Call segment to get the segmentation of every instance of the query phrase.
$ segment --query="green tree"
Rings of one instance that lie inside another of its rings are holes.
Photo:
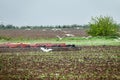
[[[2,24],[0,24],[0,29],[4,29],[6,27]]]
[[[15,29],[15,26],[9,24],[4,27],[7,29]]]
[[[88,34],[92,36],[113,36],[117,35],[118,30],[118,26],[115,22],[112,17],[106,16],[99,16],[101,17],[97,17],[93,18],[93,16],[90,23],[89,22],[90,29],[88,30]]]

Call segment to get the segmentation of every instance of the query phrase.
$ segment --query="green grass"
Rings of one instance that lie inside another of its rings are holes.
[[[93,37],[88,39],[81,37],[65,37],[67,38],[63,38],[62,40],[56,39],[58,38],[54,38],[40,39],[16,39],[6,40],[2,39],[1,38],[0,43],[11,42],[15,43],[13,42],[17,43],[15,42],[29,43],[64,43],[68,44],[83,45],[88,45],[92,46],[95,45],[93,46],[97,45],[95,46],[100,45],[109,45],[120,46],[120,39],[119,42],[118,42],[113,39],[117,39],[114,37]]]

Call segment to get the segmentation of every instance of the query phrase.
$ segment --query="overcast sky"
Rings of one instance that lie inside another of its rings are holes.
[[[62,25],[79,24],[81,25],[88,24],[88,22],[90,22],[92,15],[93,17],[102,15],[105,16],[109,16],[113,17],[114,20],[118,23],[120,23],[120,0],[0,0],[0,23],[6,24],[10,24],[18,26],[33,25]]]

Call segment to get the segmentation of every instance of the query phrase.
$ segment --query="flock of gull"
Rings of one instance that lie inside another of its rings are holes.
[[[65,34],[63,36],[57,35],[55,36],[60,40],[61,40],[66,37],[72,37],[76,36],[67,32],[69,31],[63,31],[60,29],[59,29],[54,28],[50,30],[55,31],[61,31]],[[44,52],[49,52],[53,50],[54,49],[42,47],[40,49]],[[118,38],[114,39],[114,41],[119,42],[120,42],[120,37],[116,37]],[[87,37],[83,37],[81,38],[88,39],[92,37],[93,36],[89,36]],[[46,31],[46,29],[41,30],[44,31]]]

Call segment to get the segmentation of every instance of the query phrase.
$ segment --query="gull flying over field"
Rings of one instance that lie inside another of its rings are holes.
[[[61,31],[61,29],[54,28],[50,30],[57,31]]]
[[[81,38],[88,39],[92,38],[92,36],[89,36],[87,37],[83,37]]]
[[[61,40],[66,36],[60,37],[59,35],[55,36],[60,40]]]
[[[64,34],[68,37],[73,37],[75,35],[71,34]]]
[[[119,42],[120,42],[120,37],[116,38],[118,39],[114,39],[114,41]]]
[[[44,52],[49,52],[53,50],[53,49],[48,48],[50,49],[42,47],[40,49]]]

